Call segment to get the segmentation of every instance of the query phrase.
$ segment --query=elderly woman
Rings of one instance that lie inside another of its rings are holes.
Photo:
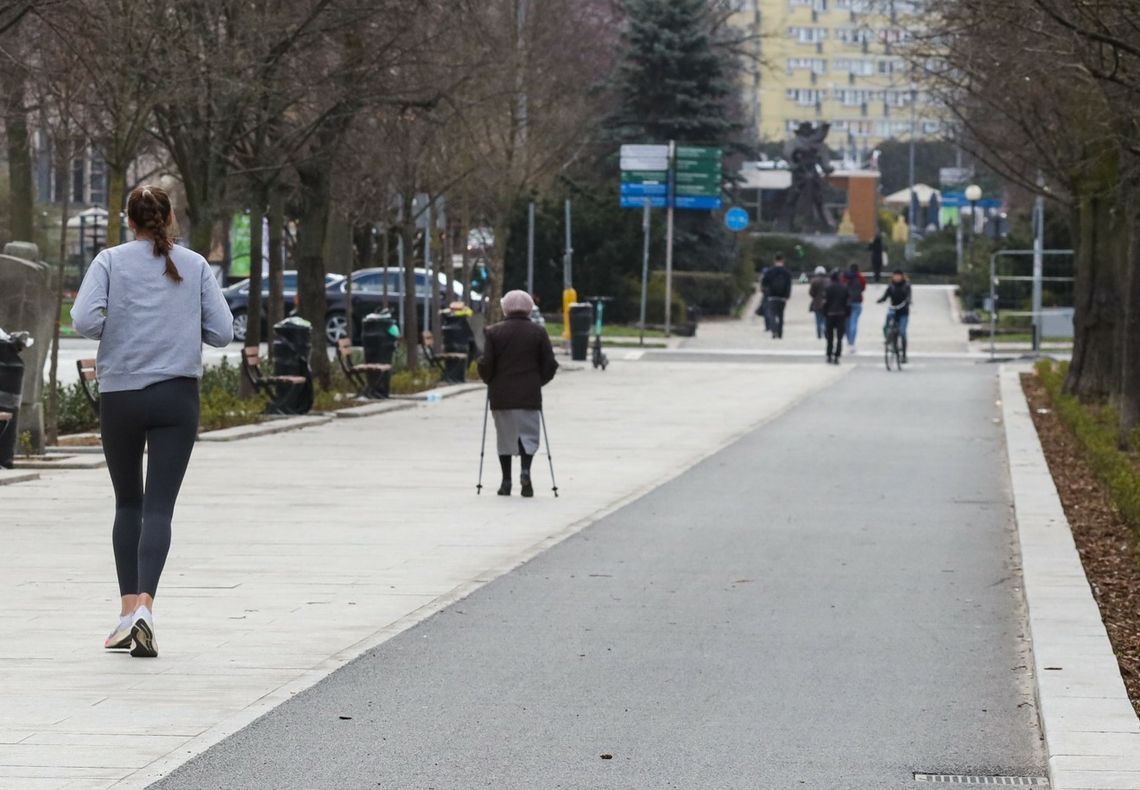
[[[490,408],[493,415],[503,479],[497,494],[504,496],[511,495],[512,479],[511,475],[512,455],[519,454],[521,466],[520,484],[522,497],[533,497],[533,489],[530,474],[531,462],[539,447],[542,401],[541,389],[553,378],[558,367],[546,328],[529,320],[535,303],[525,291],[515,290],[507,293],[501,300],[505,320],[486,328],[483,354],[478,363],[479,375],[488,386]]]

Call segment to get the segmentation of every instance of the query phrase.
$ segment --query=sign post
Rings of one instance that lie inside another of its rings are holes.
[[[643,231],[643,258],[641,290],[639,336],[639,345],[644,345],[647,306],[649,253],[650,243],[650,224],[651,208],[650,199],[646,198],[644,203],[642,227]]]
[[[673,262],[674,230],[675,188],[674,174],[672,168],[670,170],[668,203],[667,210],[666,255],[666,272],[664,318],[664,332],[666,339],[670,336],[671,328],[672,266]],[[671,166],[674,161],[675,149],[675,141],[670,141],[668,159]]]

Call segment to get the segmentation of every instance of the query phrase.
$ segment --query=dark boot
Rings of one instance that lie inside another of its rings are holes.
[[[534,491],[529,473],[525,473],[520,477],[521,489],[521,497],[530,498],[534,496]]]
[[[499,455],[502,472],[502,483],[497,492],[501,496],[510,496],[511,492],[511,455]]]

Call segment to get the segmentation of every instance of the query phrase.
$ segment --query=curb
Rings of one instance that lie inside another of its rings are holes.
[[[226,442],[292,431],[327,423],[332,421],[333,417],[327,415],[291,417],[212,431],[201,433],[198,438],[198,442]]]
[[[1129,700],[1114,653],[1076,549],[1075,543],[1018,379],[1025,366],[1002,366],[999,373],[1002,410],[1033,655],[1035,688],[1044,738],[1052,790],[1140,790],[1140,722]]]
[[[328,413],[337,419],[348,418],[360,418],[413,408],[416,406],[413,402],[394,402],[390,399],[377,402],[333,411]]]
[[[11,470],[4,468],[0,468],[0,486],[11,484],[38,480],[41,475],[35,471]]]
[[[451,397],[485,389],[485,384],[478,382],[444,386],[409,395],[393,395],[389,400],[398,401],[427,402]]]
[[[106,464],[105,459],[101,452],[97,455],[89,452],[80,454],[54,453],[32,459],[16,459],[16,470],[67,470],[103,468]]]

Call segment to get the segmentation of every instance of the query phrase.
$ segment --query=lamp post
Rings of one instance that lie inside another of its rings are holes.
[[[916,120],[917,87],[911,82],[909,95],[910,99],[910,111],[909,172],[910,197],[908,211],[908,235],[905,250],[905,256],[908,261],[913,260],[915,253],[917,211],[915,189],[915,154]]]
[[[977,184],[972,184],[966,187],[964,195],[967,200],[970,204],[971,210],[970,214],[971,220],[970,242],[972,246],[973,237],[976,231],[976,211],[977,205],[982,197],[982,190]]]

